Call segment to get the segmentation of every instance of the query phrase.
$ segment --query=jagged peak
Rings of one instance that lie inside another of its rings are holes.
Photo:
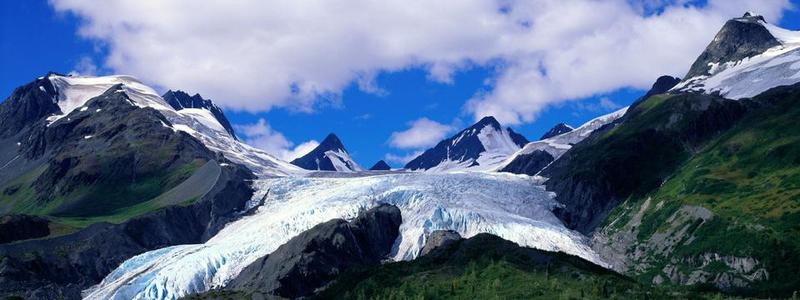
[[[379,171],[380,170],[391,170],[391,168],[384,160],[380,160],[374,164],[369,170]]]
[[[486,116],[482,118],[472,126],[470,127],[473,128],[482,128],[486,126],[491,126],[497,129],[501,129],[501,125],[500,124],[495,117],[491,116]]]
[[[341,150],[345,152],[347,152],[343,144],[336,134],[334,133],[329,133],[325,138],[320,144],[317,148],[324,149],[325,151],[332,150]]]

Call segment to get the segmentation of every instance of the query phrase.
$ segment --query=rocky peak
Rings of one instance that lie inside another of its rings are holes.
[[[238,139],[230,123],[220,108],[214,104],[211,100],[205,99],[200,95],[196,93],[192,96],[185,92],[180,90],[172,91],[174,90],[168,90],[162,97],[172,108],[179,111],[180,110],[190,108],[209,110],[215,118],[234,139]]]
[[[705,50],[692,65],[685,78],[690,79],[694,77],[705,75],[709,75],[712,70],[712,64],[718,64],[737,61],[760,54],[770,48],[781,45],[781,44],[770,32],[764,25],[766,22],[762,16],[747,13],[742,17],[729,20],[725,24]]]
[[[540,139],[541,140],[547,139],[558,135],[572,131],[574,128],[564,123],[559,123],[556,125],[544,134]]]
[[[384,160],[380,160],[372,166],[369,170],[378,171],[378,170],[383,171],[390,170],[391,168]]]

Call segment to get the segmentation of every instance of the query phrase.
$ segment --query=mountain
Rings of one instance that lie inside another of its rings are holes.
[[[380,160],[374,164],[369,170],[391,170],[391,168],[384,160]]]
[[[212,235],[247,207],[253,192],[247,181],[256,178],[251,170],[215,150],[197,136],[212,140],[209,135],[217,132],[199,125],[217,121],[175,111],[150,88],[130,76],[74,77],[51,73],[16,89],[11,96],[0,104],[0,118],[5,126],[0,137],[0,211],[4,225],[14,226],[15,234],[6,237],[7,244],[0,245],[0,295],[20,293],[28,298],[79,298],[82,289],[98,282],[125,259],[146,251],[176,244],[199,242]],[[234,139],[225,134],[213,137],[217,141]]]
[[[527,143],[527,139],[509,128],[503,128],[494,117],[489,116],[483,118],[476,123],[453,136],[440,142],[434,147],[427,150],[406,164],[405,168],[411,170],[450,171],[457,170],[489,170],[495,167],[509,155],[514,153]]]
[[[331,132],[317,147],[307,154],[292,161],[291,164],[295,165],[307,170],[334,171],[351,172],[363,170],[349,155],[339,138]]]
[[[232,137],[238,140],[230,123],[225,116],[222,110],[218,107],[210,100],[204,99],[198,94],[191,96],[184,92],[179,90],[176,91],[168,90],[162,97],[171,107],[177,111],[184,110],[185,113],[188,110],[206,110],[210,112],[216,120],[225,130]]]
[[[741,99],[755,96],[771,88],[795,83],[800,72],[795,66],[800,60],[800,33],[780,28],[766,22],[762,16],[746,13],[743,17],[729,20],[694,63],[682,82],[675,87],[674,91],[709,93],[732,99]]]
[[[554,211],[567,226],[590,235],[593,247],[613,268],[642,282],[656,285],[701,286],[730,294],[766,298],[790,297],[800,284],[793,274],[800,263],[800,234],[797,230],[799,199],[796,194],[800,176],[800,133],[793,129],[799,115],[800,79],[793,65],[797,63],[797,34],[769,25],[760,17],[748,14],[728,22],[698,60],[700,67],[709,60],[711,68],[691,71],[686,79],[666,93],[653,95],[633,106],[615,126],[598,129],[540,172],[548,191],[554,192],[560,205]],[[780,43],[776,47],[770,36]]]
[[[571,131],[575,129],[564,123],[559,123],[545,133],[539,140],[543,140],[559,135],[560,135]]]
[[[514,153],[510,155],[495,168],[499,171],[520,174],[534,175],[565,153],[575,144],[578,143],[587,137],[594,131],[622,117],[628,109],[626,107],[606,115],[598,117],[587,122],[571,131],[542,140],[529,143]]]

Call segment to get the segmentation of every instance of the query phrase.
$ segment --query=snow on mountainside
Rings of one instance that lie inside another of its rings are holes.
[[[698,59],[695,65],[706,64],[707,72],[690,72],[683,81],[672,89],[672,91],[687,91],[717,94],[726,98],[737,99],[755,96],[771,88],[783,85],[788,85],[800,82],[800,32],[783,29],[765,22],[763,18],[747,13],[744,17],[733,19],[727,23],[706,50]],[[736,28],[745,26],[751,27],[744,33],[734,34]],[[717,59],[709,60],[714,54],[723,55]],[[745,52],[754,48],[760,51],[754,52]],[[750,55],[740,58],[742,52]]]
[[[485,171],[494,169],[510,155],[517,151],[529,141],[509,128],[503,128],[494,117],[484,117],[480,121],[449,138],[440,142],[433,148],[429,149],[408,163],[405,168],[411,170],[423,170],[435,172],[460,171],[464,170],[477,171]]]
[[[528,143],[521,149],[506,159],[496,167],[496,171],[504,168],[518,157],[524,155],[532,153],[537,150],[543,151],[549,153],[554,159],[558,159],[562,155],[574,145],[586,138],[595,130],[618,119],[624,115],[628,108],[627,106],[614,112],[598,117],[587,122],[571,131],[542,140]]]
[[[335,134],[331,133],[315,149],[303,156],[292,161],[292,164],[307,170],[348,172],[361,171],[364,169],[351,158],[340,140]]]
[[[604,265],[586,244],[583,236],[564,227],[550,210],[556,205],[551,194],[527,176],[498,173],[467,172],[463,173],[430,174],[417,172],[381,175],[352,177],[350,173],[326,172],[326,178],[290,177],[261,180],[256,182],[257,191],[252,200],[264,200],[254,214],[231,223],[204,244],[174,246],[148,252],[127,260],[99,284],[84,292],[87,299],[171,299],[221,286],[233,278],[246,266],[258,258],[270,253],[293,237],[317,224],[336,218],[353,218],[361,211],[382,203],[394,204],[401,209],[403,221],[400,230],[401,235],[392,255],[396,259],[413,259],[424,245],[427,235],[435,230],[452,229],[467,238],[483,232],[492,233],[521,245],[552,251],[562,251]],[[339,174],[349,178],[329,177]]]
[[[134,105],[153,108],[166,117],[172,123],[163,125],[188,133],[202,142],[211,150],[222,153],[230,160],[243,164],[259,175],[282,175],[302,173],[302,170],[263,151],[242,143],[235,139],[218,120],[210,109],[198,108],[184,108],[177,111],[152,89],[131,76],[119,75],[97,77],[65,76],[52,74],[47,77],[59,93],[55,100],[61,110],[61,114],[55,115],[48,118],[50,122],[60,119],[76,109],[84,109],[86,102],[92,98],[100,95],[115,85],[121,85],[122,91],[128,95]]]

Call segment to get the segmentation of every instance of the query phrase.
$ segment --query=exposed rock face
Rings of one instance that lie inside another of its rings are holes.
[[[0,244],[21,240],[43,237],[49,235],[50,231],[48,226],[49,220],[40,217],[27,215],[7,215],[5,216],[0,216]]]
[[[517,174],[524,174],[532,176],[536,174],[552,162],[554,161],[554,157],[548,152],[541,150],[536,150],[530,153],[519,155],[511,162],[499,171]]]
[[[547,139],[561,134],[569,132],[573,130],[573,128],[568,125],[564,123],[559,123],[552,128],[543,135],[540,139],[541,140]]]
[[[438,248],[447,246],[461,240],[461,236],[458,232],[450,230],[438,230],[433,232],[429,235],[425,244],[420,251],[419,256],[424,256]]]
[[[680,78],[664,75],[660,76],[647,92],[641,97],[634,101],[629,108],[629,110],[632,110],[641,103],[652,96],[660,94],[667,93],[671,89],[677,85],[681,80]]]
[[[162,97],[166,102],[176,110],[181,110],[187,108],[205,109],[211,112],[215,119],[221,124],[231,137],[238,140],[230,123],[224,114],[222,110],[211,101],[203,98],[198,94],[191,96],[180,90],[176,91],[168,90]]]
[[[17,88],[13,91],[12,95],[0,104],[0,139],[7,138],[16,135],[25,128],[45,117],[61,112],[59,107],[56,103],[57,97],[57,92],[52,84],[45,76],[26,85]]]
[[[334,279],[340,273],[350,268],[361,266],[376,265],[389,254],[393,245],[399,234],[399,227],[402,221],[400,211],[397,207],[384,204],[363,213],[351,222],[339,219],[332,220],[318,225],[293,238],[270,254],[257,260],[245,268],[226,288],[255,294],[294,298],[310,296],[318,289],[323,287]]]
[[[685,78],[690,79],[697,76],[708,75],[711,68],[711,64],[718,64],[728,62],[733,62],[763,53],[767,49],[780,45],[780,43],[763,25],[764,19],[760,16],[756,16],[746,13],[743,17],[729,20],[725,24],[705,50],[692,65]]]

